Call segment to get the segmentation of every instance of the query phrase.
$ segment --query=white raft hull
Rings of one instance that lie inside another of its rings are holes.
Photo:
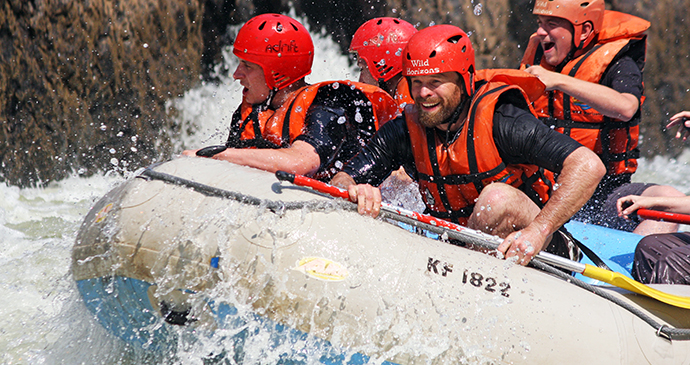
[[[397,226],[338,208],[266,209],[273,202],[333,202],[328,198],[286,184],[280,185],[272,174],[209,159],[180,158],[153,168],[156,172],[265,200],[261,205],[244,204],[232,199],[205,195],[192,189],[159,180],[131,179],[105,196],[86,217],[73,250],[73,274],[88,307],[109,331],[129,342],[156,350],[168,347],[184,326],[202,333],[224,332],[234,347],[257,342],[251,338],[270,333],[271,343],[282,357],[306,357],[298,346],[312,346],[306,362],[343,363],[389,362],[396,364],[438,363],[633,364],[690,364],[690,341],[669,340],[658,335],[653,327],[621,306],[542,271],[518,266],[490,256],[414,234]],[[669,327],[690,328],[689,312],[619,290],[607,289],[608,293]]]

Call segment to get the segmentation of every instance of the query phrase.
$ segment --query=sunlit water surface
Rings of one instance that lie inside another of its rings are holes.
[[[82,303],[70,273],[70,252],[82,220],[90,208],[101,196],[127,178],[132,176],[133,172],[117,173],[111,172],[87,178],[75,176],[42,188],[20,189],[12,186],[0,185],[0,310],[0,364],[130,364],[162,361],[183,364],[202,364],[212,349],[202,347],[180,348],[164,360],[139,350],[133,349],[107,333],[95,320]],[[220,84],[205,84],[189,92],[182,98],[170,101],[169,105],[186,132],[176,149],[193,148],[222,143],[227,135],[227,128],[232,113],[240,101],[241,85],[232,82],[231,74],[236,62],[228,50],[225,63],[217,66]],[[330,39],[320,34],[313,34],[316,46],[314,71],[307,79],[311,82],[338,79],[356,79],[357,74]],[[658,157],[650,161],[643,159],[634,180],[670,184],[690,194],[688,155],[676,160]]]

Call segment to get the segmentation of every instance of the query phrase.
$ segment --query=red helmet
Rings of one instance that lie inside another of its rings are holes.
[[[266,83],[270,88],[281,89],[304,77],[310,73],[314,55],[314,46],[310,35],[304,26],[297,21],[287,16],[278,14],[263,14],[255,17],[246,22],[239,31],[234,42],[233,53],[241,59],[260,65],[264,72]]]
[[[589,21],[593,26],[593,31],[590,36],[579,44],[576,43],[576,48],[580,49],[585,47],[592,41],[602,28],[605,9],[605,4],[604,0],[536,0],[535,5],[533,10],[533,14],[547,16],[551,16],[566,19],[573,25],[574,30],[573,41],[579,40],[582,32],[582,24]]]
[[[373,77],[380,81],[387,81],[402,71],[402,51],[410,37],[417,32],[413,25],[403,20],[389,17],[373,18],[358,28],[354,35],[349,48],[350,52],[356,52],[366,63]]]
[[[411,37],[404,51],[403,64],[403,76],[410,76],[435,74],[454,71],[459,73],[464,82],[465,89],[469,95],[473,95],[473,76],[475,69],[475,57],[473,48],[467,34],[458,27],[451,25],[437,25],[423,29]]]

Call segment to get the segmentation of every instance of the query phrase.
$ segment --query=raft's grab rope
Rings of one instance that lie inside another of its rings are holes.
[[[158,180],[171,184],[189,188],[206,196],[217,197],[235,200],[241,203],[265,207],[270,210],[278,213],[287,210],[293,210],[306,208],[315,211],[328,211],[338,208],[352,211],[356,211],[356,206],[352,203],[342,200],[318,200],[295,202],[274,201],[261,199],[236,192],[221,189],[172,175],[156,171],[149,167],[143,170],[137,177],[149,180]],[[533,259],[529,265],[541,270],[547,272],[612,302],[638,317],[655,329],[658,336],[671,340],[690,340],[690,329],[672,327],[658,322],[643,311],[598,287],[584,282],[552,266]],[[439,234],[455,239],[459,241],[493,249],[493,246],[487,247],[487,243],[480,238],[474,238],[449,229],[435,226],[401,215],[391,216],[382,211],[381,214],[384,218],[388,218]]]
[[[273,212],[278,213],[287,210],[292,210],[307,209],[317,211],[340,209],[352,211],[356,211],[356,206],[352,206],[349,202],[331,199],[327,200],[316,200],[292,202],[276,201],[261,199],[240,193],[217,188],[197,182],[172,175],[156,171],[149,167],[143,170],[137,177],[147,180],[159,180],[171,184],[188,188],[207,196],[224,198],[235,200],[241,203],[245,204],[265,207]]]

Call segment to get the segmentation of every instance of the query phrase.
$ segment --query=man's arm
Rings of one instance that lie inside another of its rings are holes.
[[[302,175],[312,175],[317,171],[320,165],[320,158],[313,146],[303,141],[295,141],[289,148],[273,149],[238,149],[230,148],[213,156],[212,158],[273,172],[280,170]]]
[[[502,104],[497,108],[494,117],[494,140],[504,162],[511,164],[532,164],[559,173],[558,182],[548,202],[532,222],[523,229],[508,235],[498,249],[508,257],[519,256],[522,264],[527,264],[544,246],[545,240],[585,204],[595,190],[600,180],[606,172],[605,167],[597,155],[571,138],[549,128],[527,111],[517,107],[511,101],[514,94],[506,94]]]
[[[525,263],[529,262],[530,258],[543,249],[546,239],[570,219],[587,201],[592,195],[600,180],[606,174],[606,169],[597,155],[587,148],[583,146],[572,152],[565,160],[558,179],[557,187],[544,207],[531,223],[522,230],[511,233],[497,249],[502,252],[508,257],[521,255],[527,259]],[[525,254],[526,247],[533,247],[531,254]],[[518,254],[517,250],[521,250],[522,253]]]
[[[556,72],[549,71],[540,66],[532,66],[524,70],[538,77],[546,86],[546,91],[557,90],[569,95],[574,98],[579,100],[592,107],[604,115],[613,118],[623,121],[628,121],[632,119],[638,111],[640,103],[637,97],[630,93],[622,93],[612,88],[599,84],[580,80],[573,77]]]

